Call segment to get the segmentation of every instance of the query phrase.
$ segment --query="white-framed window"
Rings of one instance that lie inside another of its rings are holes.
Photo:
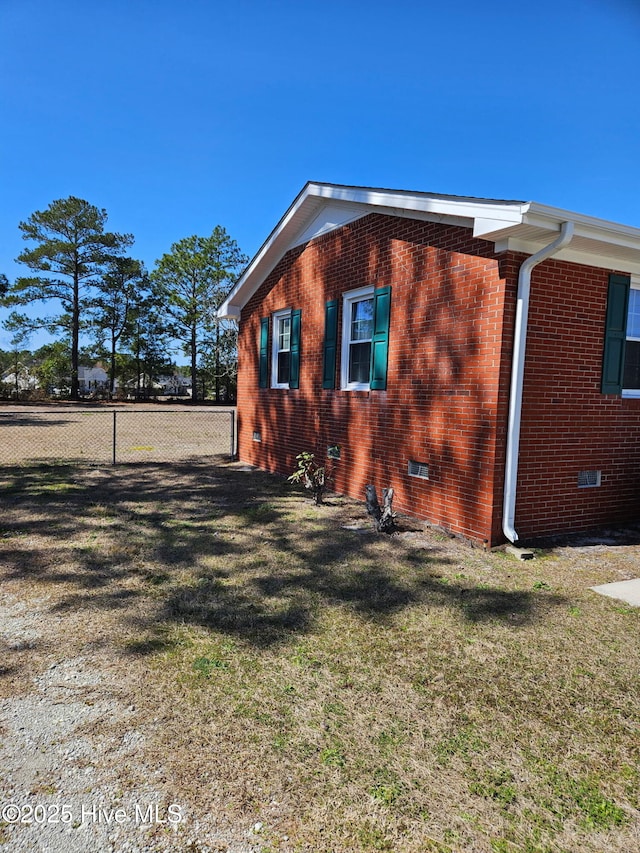
[[[343,297],[342,345],[341,356],[341,388],[347,390],[370,390],[371,350],[374,328],[374,287],[370,286],[346,293]]]
[[[623,387],[622,396],[627,397],[640,397],[640,277],[633,276],[631,280],[628,305],[623,380]]]
[[[288,388],[290,379],[291,349],[291,309],[286,309],[273,314],[271,387],[276,388]]]

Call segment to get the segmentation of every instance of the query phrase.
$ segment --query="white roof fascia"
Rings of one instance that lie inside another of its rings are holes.
[[[640,229],[532,202],[483,199],[310,182],[303,188],[244,272],[218,312],[219,317],[239,318],[242,308],[288,250],[313,238],[373,212],[400,217],[421,219],[473,228],[473,235],[493,242],[497,253],[508,250],[533,254],[549,242],[550,235],[560,231],[563,222],[574,222],[575,237],[594,242],[593,251],[575,248],[575,243],[557,254],[557,258],[598,267],[640,272]]]
[[[302,190],[244,272],[227,298],[218,311],[218,317],[238,318],[242,308],[287,251],[301,242],[314,219],[318,218],[323,201],[361,207],[361,216],[376,212],[408,218],[415,218],[473,227],[476,221],[486,221],[503,228],[521,221],[522,202],[489,200],[372,188],[343,186],[310,182]],[[318,233],[329,233],[329,223],[321,224]],[[352,211],[350,221],[361,217]],[[341,222],[334,227],[341,227]]]
[[[531,203],[528,210],[523,217],[523,224],[536,226],[551,231],[559,231],[562,223],[569,220],[574,223],[574,236],[584,238],[617,246],[635,249],[640,249],[640,228],[600,219],[564,210]]]
[[[467,227],[475,227],[474,222],[479,224],[478,236],[485,232],[480,223],[485,222],[492,224],[487,230],[497,230],[521,222],[523,209],[528,207],[527,203],[516,201],[505,201],[476,199],[472,198],[352,187],[327,187],[320,184],[322,197],[339,198],[344,201],[366,205],[372,209],[366,212],[383,212],[387,215],[402,216],[410,218],[423,218],[415,214],[427,214],[434,221],[464,221]],[[312,191],[320,185],[311,185]],[[332,192],[327,196],[327,189]]]
[[[538,216],[545,221],[553,220],[563,222],[569,219],[577,225],[582,225],[593,228],[599,231],[609,231],[639,235],[640,231],[637,227],[595,217],[545,205],[535,202],[530,202],[525,213],[525,218]]]

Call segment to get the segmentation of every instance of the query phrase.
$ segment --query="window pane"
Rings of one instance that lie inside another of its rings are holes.
[[[290,317],[279,318],[278,350],[290,350],[290,341],[291,319]]]
[[[627,337],[640,338],[640,290],[635,289],[631,289],[629,293],[628,322],[627,320]]]
[[[351,335],[351,341],[362,341],[371,340],[373,332],[373,299],[367,299],[352,304]]]
[[[278,352],[277,371],[277,384],[285,384],[289,382],[290,378],[290,351]]]
[[[370,377],[370,366],[371,346],[371,342],[351,344],[349,348],[349,370],[348,381],[351,383],[369,383]]]
[[[625,351],[625,359],[623,383],[623,388],[629,390],[640,389],[640,342],[632,341],[627,341]]]

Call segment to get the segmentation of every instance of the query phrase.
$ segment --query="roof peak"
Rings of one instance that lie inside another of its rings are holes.
[[[472,229],[473,236],[494,243],[496,254],[509,250],[533,255],[556,238],[564,222],[574,222],[575,235],[570,246],[558,253],[557,258],[588,265],[640,274],[640,229],[528,201],[494,199],[308,181],[304,186],[248,266],[219,310],[219,317],[239,317],[242,308],[288,250],[372,213],[447,224]]]

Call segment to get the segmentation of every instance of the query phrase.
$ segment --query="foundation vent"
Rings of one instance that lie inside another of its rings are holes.
[[[334,460],[339,460],[341,457],[341,449],[339,445],[331,445],[327,447],[327,457]]]
[[[580,471],[578,475],[578,488],[595,487],[599,487],[601,484],[601,470],[586,470],[584,471]]]
[[[429,479],[429,467],[427,463],[409,460],[408,465],[408,474],[411,476],[423,479]]]
[[[261,432],[259,431],[254,431],[253,434],[253,441],[256,442],[261,442]]]

